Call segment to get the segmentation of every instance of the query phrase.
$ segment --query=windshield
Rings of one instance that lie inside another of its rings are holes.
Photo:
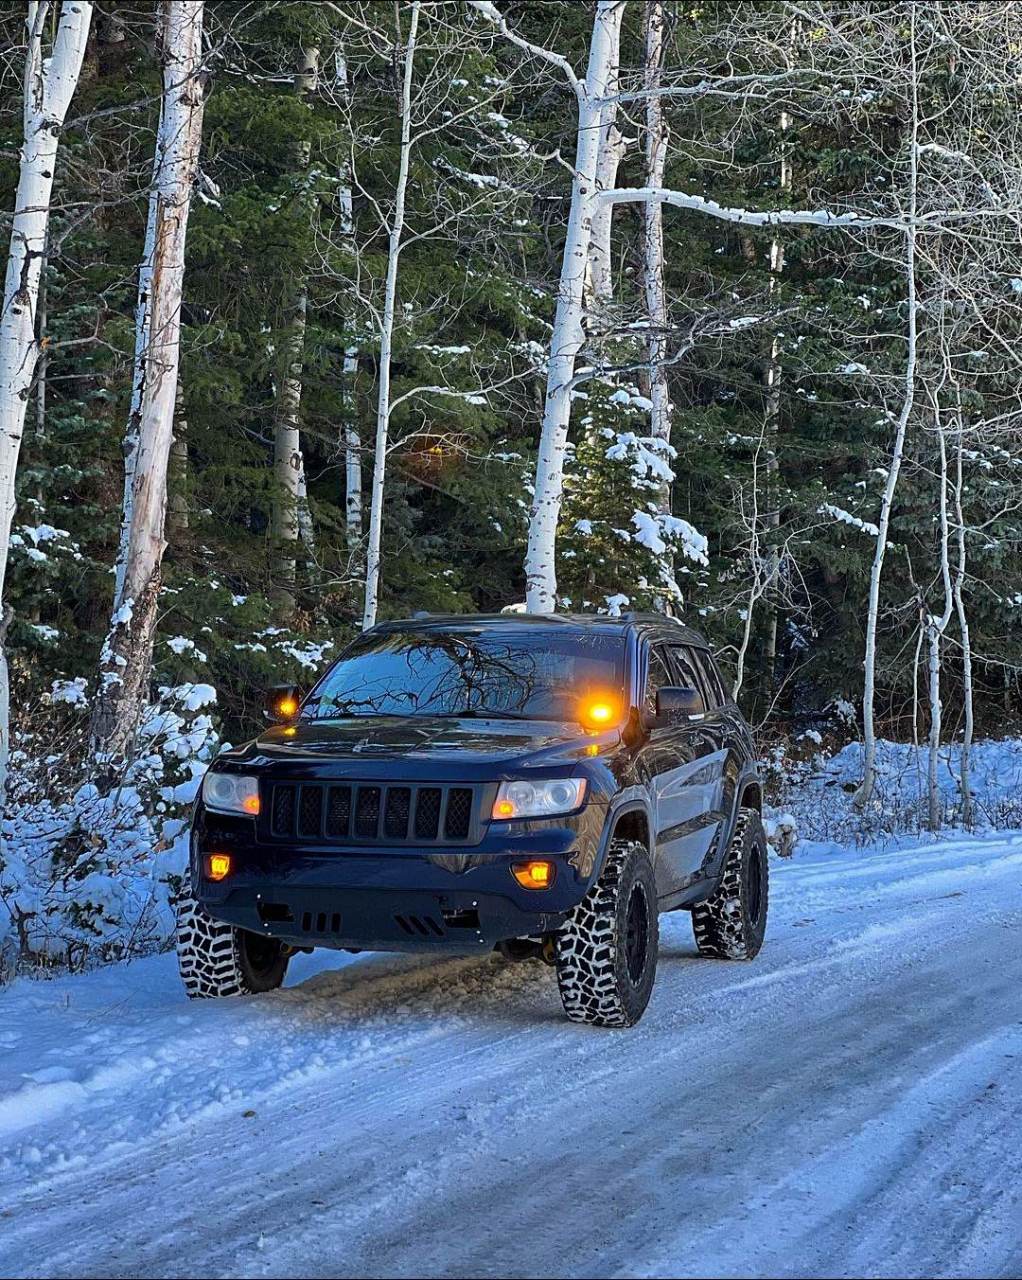
[[[580,700],[610,693],[620,697],[624,681],[624,639],[620,634],[578,631],[534,624],[493,628],[417,629],[369,634],[336,663],[309,696],[302,710],[302,719],[315,720],[374,715],[409,716],[466,716],[575,721]]]

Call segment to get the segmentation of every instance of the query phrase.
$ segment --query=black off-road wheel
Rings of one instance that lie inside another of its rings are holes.
[[[200,999],[260,993],[280,988],[287,970],[289,957],[279,941],[215,920],[186,889],[179,897],[177,903],[177,954],[180,974],[188,996],[193,999]]]
[[[648,852],[640,842],[613,841],[601,876],[556,937],[555,963],[562,1004],[567,1017],[573,1021],[608,1027],[628,1027],[639,1021],[649,1001],[655,979],[659,945],[658,919],[655,880]]]
[[[752,960],[761,949],[765,935],[768,906],[768,865],[766,840],[760,815],[754,809],[742,808],[729,844],[719,885],[713,895],[693,908],[692,916],[695,939],[699,953],[707,957],[732,960]]]

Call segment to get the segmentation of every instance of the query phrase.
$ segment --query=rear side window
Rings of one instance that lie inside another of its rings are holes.
[[[721,704],[719,681],[711,680],[709,664],[702,660],[703,656],[700,651],[684,646],[671,646],[671,657],[676,673],[677,683],[683,686],[696,689],[702,696],[707,709],[713,709]]]
[[[727,701],[727,695],[721,678],[711,654],[704,650],[693,650],[693,657],[696,664],[712,693],[712,701],[706,705],[721,706]]]

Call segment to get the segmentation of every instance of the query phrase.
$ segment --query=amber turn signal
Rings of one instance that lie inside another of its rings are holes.
[[[232,862],[231,855],[220,853],[209,855],[206,859],[206,873],[208,878],[215,882],[223,881],[230,873]]]
[[[297,713],[298,707],[297,701],[292,697],[283,697],[275,704],[275,711],[281,719],[289,719]]]
[[[525,862],[512,864],[512,872],[517,882],[524,888],[533,890],[550,888],[554,882],[556,874],[556,867],[552,862],[544,860],[532,860]]]

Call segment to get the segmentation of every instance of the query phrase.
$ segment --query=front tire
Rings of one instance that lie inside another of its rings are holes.
[[[753,809],[741,808],[729,844],[720,881],[714,895],[692,908],[693,929],[699,954],[707,957],[732,960],[753,960],[761,949],[765,934],[768,904],[768,868],[766,839],[760,815]]]
[[[201,999],[260,993],[280,988],[286,974],[289,958],[279,942],[216,920],[205,909],[189,892],[185,890],[177,901],[177,937],[176,946],[180,976],[190,999]]]
[[[569,1020],[607,1027],[624,1027],[636,1024],[645,1012],[655,981],[659,943],[656,886],[648,852],[640,842],[613,841],[601,877],[571,915],[556,939],[555,965],[563,1008]]]

